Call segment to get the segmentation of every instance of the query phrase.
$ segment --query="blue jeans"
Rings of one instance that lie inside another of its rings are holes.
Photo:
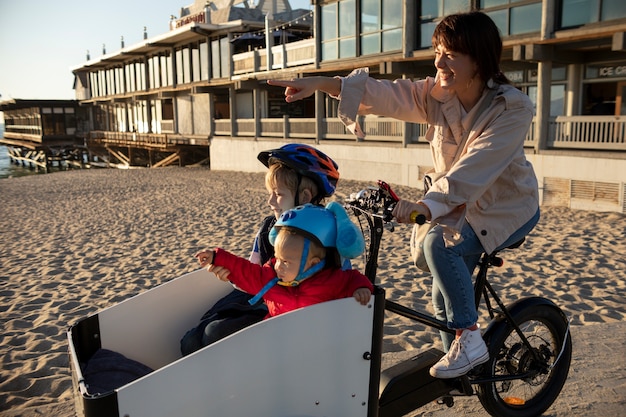
[[[443,237],[443,228],[439,226],[433,227],[426,237],[424,243],[424,252],[433,277],[432,297],[435,317],[446,322],[450,329],[465,329],[477,323],[478,315],[475,304],[472,277],[473,272],[479,261],[484,249],[472,227],[466,222],[461,231],[463,241],[456,245],[446,248]],[[539,221],[540,212],[538,209],[535,215],[495,250],[501,250],[517,242],[527,235]],[[445,352],[447,351],[455,335],[445,332],[441,332]]]

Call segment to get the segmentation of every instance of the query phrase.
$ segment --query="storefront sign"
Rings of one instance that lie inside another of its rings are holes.
[[[622,64],[620,65],[588,65],[586,69],[586,78],[619,78],[626,77],[626,64]]]
[[[523,71],[519,70],[521,71],[508,71],[504,72],[505,76],[513,83],[520,83],[524,81],[523,72]]]
[[[204,10],[203,12],[197,13],[193,15],[185,16],[177,20],[176,21],[176,28],[179,28],[185,25],[193,23],[205,23],[206,21],[205,14]]]

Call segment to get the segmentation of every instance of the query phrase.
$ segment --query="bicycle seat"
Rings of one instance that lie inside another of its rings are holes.
[[[525,237],[523,237],[523,238],[507,247],[506,249],[513,249],[517,248],[521,246],[525,240]]]
[[[523,238],[504,248],[493,252],[489,255],[490,257],[495,258],[497,254],[501,251],[505,249],[515,249],[521,246],[524,241],[525,241],[525,237],[523,237]],[[494,263],[494,265],[497,265],[497,263]]]

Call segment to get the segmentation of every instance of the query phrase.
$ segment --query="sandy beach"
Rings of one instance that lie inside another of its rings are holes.
[[[0,340],[0,417],[43,416],[71,417],[75,416],[66,335],[68,327],[87,316],[198,268],[192,255],[200,248],[220,246],[247,258],[259,220],[268,213],[262,173],[211,171],[207,168],[172,168],[161,169],[68,171],[0,180],[0,319],[3,330]],[[544,415],[597,417],[626,415],[626,241],[626,214],[569,210],[561,207],[543,207],[541,221],[521,249],[502,253],[506,263],[491,278],[503,299],[512,301],[523,296],[540,295],[556,301],[571,318],[574,350],[570,375],[561,397]],[[417,309],[430,310],[430,278],[419,274],[408,259],[409,226],[400,225],[385,237],[379,262],[379,284],[386,289],[387,297]],[[389,315],[386,321],[384,347],[388,363],[427,347],[441,347],[438,334],[398,316]],[[431,404],[410,416],[486,415],[476,398],[461,398],[453,409]],[[342,201],[347,195],[372,184],[341,179],[335,199]],[[405,187],[393,187],[402,198],[418,197],[419,191]]]

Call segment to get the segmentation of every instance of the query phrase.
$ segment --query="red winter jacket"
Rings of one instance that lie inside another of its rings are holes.
[[[373,292],[373,286],[367,277],[356,270],[328,269],[323,270],[303,281],[297,287],[285,287],[277,284],[264,294],[263,298],[269,310],[269,316],[274,316],[300,308],[327,301],[344,298],[351,297],[358,288],[367,288]],[[215,249],[213,264],[227,268],[230,272],[229,280],[242,290],[253,295],[258,293],[266,283],[272,280],[276,275],[274,268],[275,257],[263,266],[252,263],[245,259],[236,256],[222,249]]]

